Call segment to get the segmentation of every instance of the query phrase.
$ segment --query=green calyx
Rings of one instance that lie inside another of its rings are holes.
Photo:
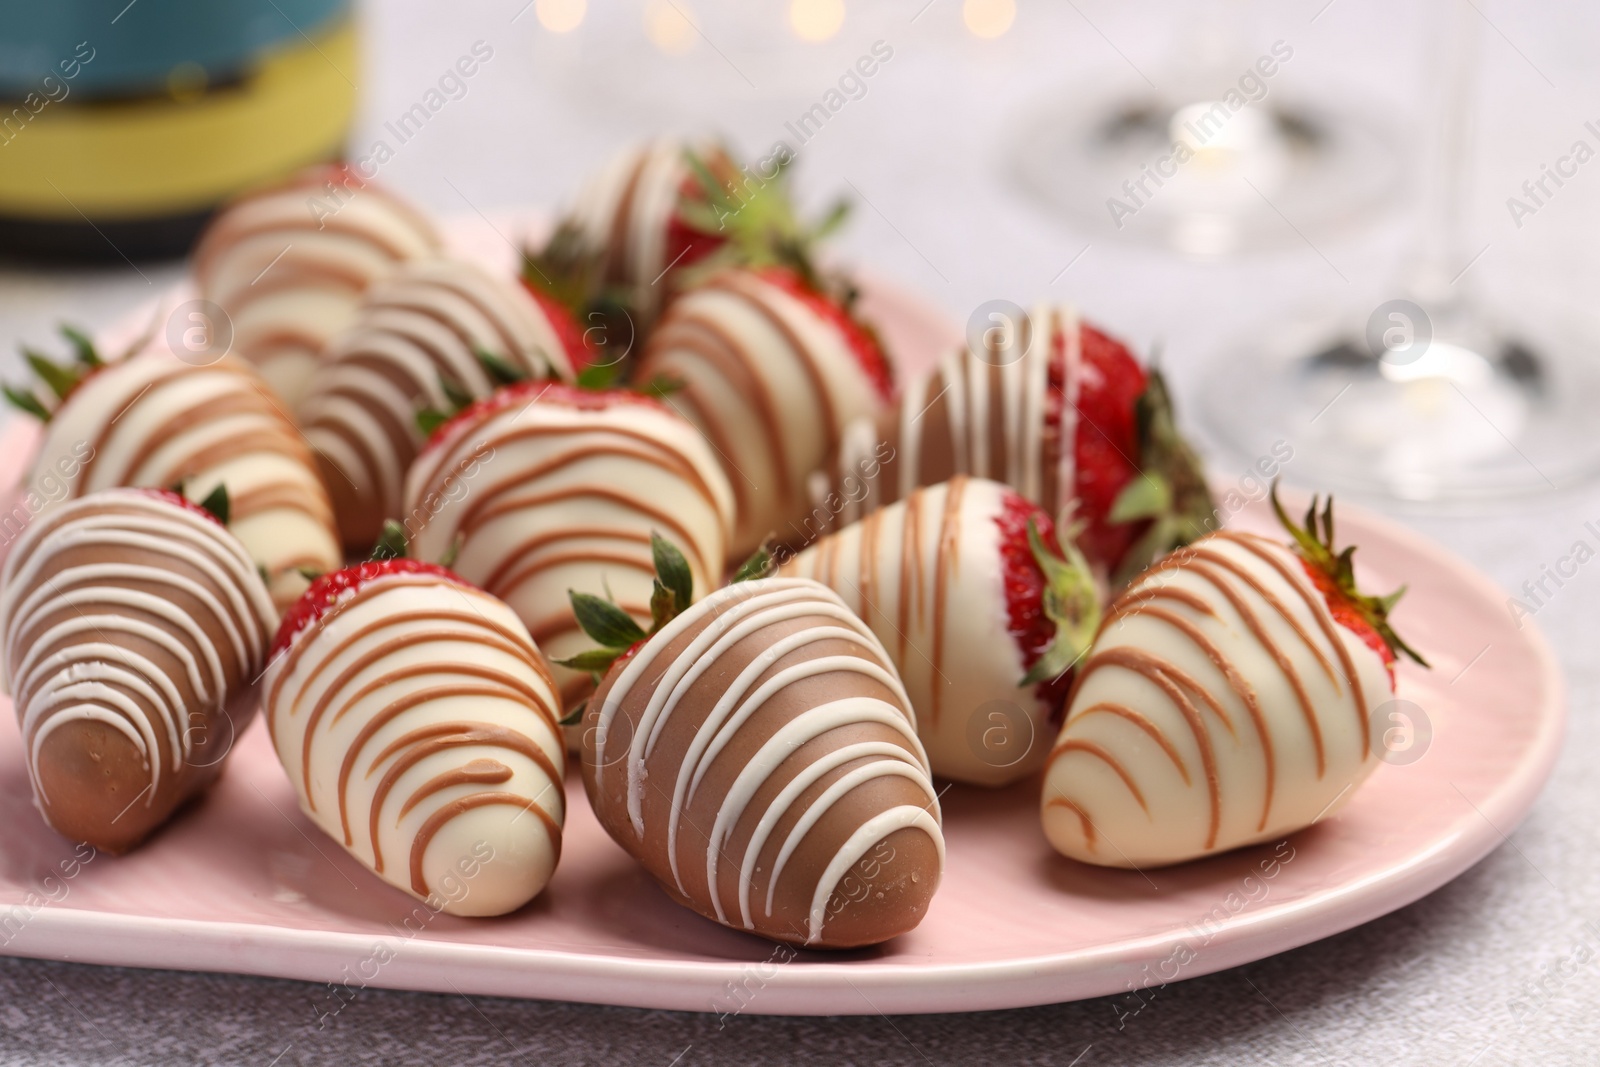
[[[639,643],[653,636],[690,606],[694,599],[692,574],[682,551],[652,530],[651,545],[655,573],[651,601],[651,625],[648,631],[610,598],[569,590],[569,597],[578,626],[599,646],[567,658],[553,661],[559,665],[592,674],[597,684],[616,660]],[[764,544],[739,569],[733,579],[735,583],[768,577],[775,569],[777,562]]]
[[[1114,523],[1149,521],[1149,528],[1128,551],[1111,578],[1115,588],[1124,585],[1156,559],[1211,532],[1217,514],[1198,455],[1178,431],[1165,379],[1157,369],[1149,370],[1146,388],[1136,402],[1136,415],[1141,473],[1125,487],[1114,502],[1108,518]]]
[[[815,223],[806,223],[796,213],[787,180],[793,157],[787,154],[776,160],[773,175],[765,177],[740,172],[726,152],[719,150],[706,158],[687,148],[683,158],[696,180],[696,192],[680,198],[678,215],[687,226],[706,236],[724,239],[722,247],[691,268],[693,280],[727,267],[784,267],[796,273],[814,290],[825,291],[824,279],[814,265],[815,244],[838,230],[849,217],[850,204],[839,200]]]
[[[375,542],[367,558],[368,562],[380,562],[385,560],[403,558],[409,555],[409,545],[405,530],[398,521],[391,519],[384,522],[379,536]]]
[[[59,404],[89,374],[105,364],[87,333],[63,323],[58,330],[73,348],[72,361],[65,363],[57,363],[45,355],[27,346],[22,346],[20,351],[30,368]],[[33,390],[0,385],[4,398],[15,407],[45,422],[49,422],[53,413],[53,405],[47,405]]]
[[[197,505],[210,514],[225,527],[229,525],[231,513],[231,503],[226,485],[220,483]]]
[[[1042,606],[1046,615],[1056,626],[1056,639],[1018,684],[1023,688],[1058,678],[1076,664],[1088,651],[1098,630],[1101,618],[1101,590],[1087,561],[1076,546],[1071,529],[1065,519],[1058,524],[1057,545],[1053,548],[1046,543],[1034,518],[1028,521],[1028,540],[1031,551],[1044,576]]]
[[[692,574],[685,558],[677,547],[653,531],[651,535],[652,558],[656,573],[651,596],[651,628],[647,631],[627,612],[610,599],[569,589],[569,597],[578,626],[600,646],[554,662],[564,667],[589,673],[598,681],[618,658],[639,643],[658,632],[693,602]]]
[[[431,436],[436,430],[479,398],[459,382],[440,373],[437,378],[439,389],[445,401],[445,407],[425,406],[417,410],[414,418],[416,427],[425,439]],[[491,391],[528,380],[529,375],[503,357],[484,348],[475,346],[473,352],[475,358],[485,372],[491,384]]]
[[[1295,524],[1285,511],[1277,495],[1277,480],[1273,481],[1269,496],[1275,515],[1292,537],[1295,550],[1302,560],[1326,577],[1338,594],[1383,640],[1394,659],[1403,654],[1424,667],[1430,666],[1422,656],[1402,640],[1388,622],[1388,615],[1407,590],[1406,585],[1383,597],[1363,595],[1357,588],[1353,567],[1354,544],[1335,551],[1334,542],[1333,498],[1330,494],[1324,502],[1314,494],[1301,526]]]

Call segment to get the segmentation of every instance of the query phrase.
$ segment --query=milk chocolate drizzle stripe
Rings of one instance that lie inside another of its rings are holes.
[[[359,656],[322,690],[305,721],[303,732],[301,781],[310,782],[310,766],[317,727],[328,708],[337,698],[340,705],[329,725],[336,725],[347,712],[376,691],[409,678],[436,675],[469,675],[516,690],[547,719],[553,730],[559,718],[534,688],[509,672],[464,662],[421,661],[407,664],[378,676],[347,697],[340,697],[344,690],[362,671],[404,649],[449,640],[478,642],[520,659],[525,653],[520,646],[487,634],[441,632],[430,630],[419,633],[407,633],[374,646]],[[312,812],[316,809],[315,798],[307,788],[307,805]],[[357,640],[379,628],[368,628],[350,640]],[[330,659],[349,646],[348,642],[330,654]]]
[[[1122,781],[1146,815],[1150,814],[1148,805],[1141,790],[1128,770],[1114,755],[1097,743],[1081,738],[1068,738],[1060,743],[1052,753],[1052,758],[1072,752],[1080,752],[1099,760],[1112,770]]]
[[[1187,786],[1193,783],[1186,764],[1164,731],[1135,709],[1122,704],[1101,701],[1089,706],[1076,714],[1073,718],[1078,719],[1097,713],[1111,714],[1130,722],[1149,736],[1169,758]],[[1052,750],[1049,760],[1052,764],[1067,742],[1061,741]]]
[[[349,781],[362,752],[380,730],[408,711],[438,701],[463,697],[474,697],[486,700],[501,700],[526,708],[516,690],[499,685],[455,683],[406,692],[366,719],[347,749],[338,774],[336,792],[338,798],[340,822],[346,845],[352,843],[349,815]]]
[[[429,816],[419,829],[412,846],[410,857],[411,886],[417,895],[426,897],[430,891],[423,873],[422,866],[428,844],[442,827],[461,814],[484,806],[501,805],[517,807],[532,813],[542,821],[554,851],[559,856],[562,838],[561,830],[549,813],[536,803],[516,794],[503,792],[469,794],[449,802]]]
[[[1097,839],[1092,822],[1083,808],[1075,802],[1063,796],[1058,796],[1050,799],[1046,807],[1059,807],[1076,814],[1079,818],[1086,845],[1091,852],[1096,850]]]
[[[1294,691],[1298,705],[1311,737],[1316,760],[1317,776],[1320,780],[1326,768],[1326,754],[1319,720],[1309,694],[1287,653],[1266,631],[1261,621],[1229,583],[1221,579],[1219,570],[1238,575],[1241,571],[1237,564],[1206,548],[1196,551],[1186,572],[1206,579],[1227,599],[1260,645],[1275,662]],[[1299,638],[1306,646],[1311,644],[1309,636],[1297,623],[1291,621]],[[1280,602],[1268,601],[1280,612],[1284,611]],[[1265,591],[1257,589],[1258,595]]]
[[[1262,749],[1265,783],[1262,812],[1257,830],[1264,830],[1269,817],[1276,786],[1276,762],[1273,741],[1255,690],[1237,669],[1231,660],[1190,621],[1171,611],[1158,607],[1146,606],[1140,614],[1148,618],[1159,620],[1179,631],[1202,651],[1223,676],[1250,716]]]
[[[531,656],[537,651],[532,643],[513,631],[500,627],[476,610],[452,611],[435,609],[407,618],[411,621],[442,623],[462,623],[470,630],[485,629]],[[355,603],[395,583],[402,583],[426,586],[443,585],[461,589],[466,588],[430,575],[390,574],[361,586],[349,600],[341,602],[323,618],[346,610]],[[264,699],[268,712],[268,729],[275,728],[272,707],[276,704],[282,685],[294,672],[305,652],[308,642],[298,639],[298,634],[285,655],[283,667],[272,680]],[[314,683],[333,658],[326,657],[314,665],[311,673],[301,685],[302,689]],[[363,636],[383,628],[395,620],[372,623],[355,636]],[[474,633],[469,639],[484,640]]]
[[[385,748],[372,762],[366,774],[369,779],[389,758],[398,756],[379,781],[370,802],[369,836],[372,843],[375,870],[381,873],[384,867],[380,842],[380,819],[383,807],[394,785],[403,774],[422,760],[436,753],[459,747],[495,747],[517,752],[536,764],[553,784],[561,781],[561,777],[547,755],[525,735],[493,724],[474,722],[448,722],[433,724],[407,733]],[[480,779],[497,785],[512,778],[512,770],[496,761],[473,760],[461,769],[466,770],[475,763],[488,762],[503,770],[497,777]],[[411,795],[397,815],[396,824],[427,794],[421,789]]]
[[[759,374],[741,357],[742,346],[709,318],[698,317],[673,319],[661,327],[651,339],[651,351],[658,348],[666,354],[659,361],[669,368],[689,358],[707,364],[725,383],[728,389],[755,406],[779,495],[787,498],[793,491],[791,466],[777,403]],[[729,429],[715,415],[721,405],[710,398],[695,376],[689,374],[679,396],[691,406],[697,423],[713,441],[720,455],[728,458],[740,450]],[[742,478],[728,478],[743,500],[747,489]]]
[[[1118,667],[1141,675],[1160,688],[1184,718],[1199,750],[1208,793],[1209,811],[1208,834],[1205,846],[1208,850],[1214,846],[1220,827],[1220,791],[1215,754],[1209,733],[1199,711],[1184,690],[1196,693],[1216,712],[1221,709],[1196,681],[1158,657],[1138,649],[1123,647],[1114,647],[1096,652],[1085,662],[1080,672],[1080,681],[1103,667]]]
[[[1354,662],[1337,629],[1338,625],[1324,611],[1326,604],[1321,593],[1312,586],[1303,572],[1297,574],[1273,551],[1274,543],[1257,535],[1222,531],[1215,535],[1237,543],[1274,568],[1301,596],[1339,659],[1344,681],[1352,694],[1361,730],[1363,753],[1370,751],[1371,746],[1369,713],[1365,693],[1359,683]]]

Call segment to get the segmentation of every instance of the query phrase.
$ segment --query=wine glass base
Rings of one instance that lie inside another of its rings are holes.
[[[1433,510],[1471,509],[1497,500],[1568,489],[1600,475],[1600,441],[1593,404],[1600,391],[1595,355],[1600,352],[1600,336],[1576,324],[1542,320],[1511,331],[1476,312],[1435,323],[1431,339],[1407,360],[1369,344],[1366,331],[1325,321],[1286,329],[1264,343],[1238,346],[1222,354],[1210,369],[1200,395],[1202,419],[1210,436],[1239,456],[1275,456],[1290,481]]]
[[[1073,94],[1060,94],[1065,102],[1045,106],[1028,118],[1014,144],[1013,170],[1028,196],[1098,238],[1165,246],[1198,259],[1296,246],[1341,234],[1380,213],[1394,198],[1402,174],[1396,136],[1375,116],[1347,108],[1333,109],[1272,96],[1231,111],[1221,102],[1119,97],[1088,104]]]

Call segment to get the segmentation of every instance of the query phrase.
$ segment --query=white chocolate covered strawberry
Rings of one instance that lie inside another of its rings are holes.
[[[225,482],[231,499],[230,529],[264,570],[275,602],[282,611],[307,587],[301,570],[326,572],[342,563],[331,507],[309,447],[269,387],[249,365],[230,356],[198,367],[157,346],[113,362],[104,362],[84,335],[68,330],[78,353],[72,365],[58,366],[33,352],[29,362],[58,398],[49,404],[26,392],[7,388],[8,397],[47,423],[30,478],[32,490],[47,505],[113,486],[180,488],[192,500],[203,500]]]
[[[737,518],[730,554],[742,558],[773,534],[783,541],[798,539],[808,509],[807,480],[836,450],[845,427],[857,419],[874,417],[892,398],[890,364],[872,329],[852,316],[850,302],[804,272],[782,267],[721,271],[671,302],[650,338],[637,371],[642,380],[666,379],[683,385],[668,401],[704,431],[724,466],[735,495]]]
[[[1349,548],[1335,553],[1331,504],[1319,511],[1314,499],[1303,529],[1279,514],[1293,536],[1293,546],[1249,533],[1218,532],[1177,551],[1138,577],[1111,606],[1089,656],[1080,667],[1065,725],[1050,757],[1042,799],[1043,830],[1054,847],[1069,857],[1100,865],[1139,867],[1175,863],[1286,835],[1339,808],[1375,767],[1371,714],[1393,693],[1393,663],[1400,652],[1423,662],[1389,627],[1386,615],[1400,594],[1368,598],[1356,590]]]
[[[454,548],[458,573],[510,604],[542,647],[558,660],[588,646],[570,609],[568,590],[611,595],[640,622],[649,620],[653,572],[651,531],[658,531],[682,551],[698,588],[711,588],[722,574],[733,513],[733,496],[713,454],[696,429],[658,401],[620,390],[594,392],[556,383],[529,382],[507,388],[465,411],[440,428],[413,465],[406,482],[405,521],[419,557],[440,559]],[[577,700],[589,687],[585,674],[556,668],[567,701]]]
[[[1098,591],[1085,563],[1070,543],[1058,545],[1053,523],[1044,511],[1001,483],[959,476],[945,483],[920,490],[819,541],[782,565],[781,574],[818,579],[835,591],[876,633],[893,658],[917,714],[918,729],[935,775],[993,787],[1015,781],[1039,769],[1057,732],[1074,661],[1090,640],[1099,617]]]
[[[194,252],[194,276],[201,295],[219,306],[231,319],[232,351],[255,364],[292,412],[298,407],[325,342],[348,326],[367,287],[405,261],[435,255],[442,245],[432,225],[411,206],[341,165],[312,167],[279,184],[245,195],[219,213],[202,236]]]
[[[569,312],[513,280],[463,261],[441,258],[404,264],[368,289],[355,322],[327,344],[298,415],[322,467],[346,549],[365,548],[379,535],[384,521],[401,517],[403,478],[426,437],[417,419],[420,409],[443,410],[489,396],[497,387],[522,379],[573,379],[583,342]]]
[[[319,827],[386,882],[453,915],[488,916],[514,911],[544,889],[560,857],[565,751],[559,734],[557,693],[544,657],[507,606],[438,565],[391,557],[355,565],[319,578],[282,621],[262,688],[267,728],[304,811]]]
[[[1070,504],[1080,528],[1076,539],[1086,558],[1103,574],[1124,580],[1162,552],[1202,534],[1214,513],[1197,457],[1176,431],[1163,378],[1140,364],[1126,345],[1081,320],[1072,307],[1042,305],[985,333],[985,346],[952,351],[933,371],[908,383],[898,403],[875,419],[851,424],[826,474],[813,485],[814,506],[801,531],[806,537],[906,497],[913,489],[963,474],[1003,481],[1054,516]]]

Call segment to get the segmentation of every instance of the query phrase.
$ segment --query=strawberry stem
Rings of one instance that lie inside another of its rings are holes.
[[[652,617],[650,631],[645,631],[630,614],[608,598],[572,590],[568,594],[575,618],[583,632],[600,646],[554,662],[564,667],[589,673],[598,681],[617,659],[633,647],[657,633],[689,606],[693,599],[693,579],[687,562],[680,549],[652,530],[651,547],[655,572],[651,602]]]
[[[1077,547],[1065,521],[1059,524],[1056,551],[1048,547],[1039,531],[1036,519],[1029,518],[1028,541],[1033,555],[1044,576],[1042,607],[1046,615],[1056,626],[1056,638],[1019,683],[1023,687],[1033,686],[1059,677],[1074,666],[1090,648],[1101,620],[1101,595],[1089,564]]]
[[[1388,615],[1406,591],[1405,585],[1383,597],[1363,595],[1357,587],[1353,566],[1354,544],[1340,550],[1335,549],[1333,502],[1331,494],[1323,501],[1319,496],[1313,495],[1302,525],[1296,525],[1286,512],[1277,495],[1277,482],[1275,478],[1269,494],[1274,513],[1293,539],[1293,546],[1302,560],[1327,578],[1337,592],[1384,642],[1392,660],[1403,654],[1422,666],[1431,667],[1423,657],[1401,639],[1388,622]]]
[[[1163,377],[1157,368],[1149,369],[1146,388],[1136,402],[1141,474],[1121,490],[1108,517],[1115,523],[1149,521],[1150,526],[1126,554],[1112,578],[1114,586],[1122,586],[1164,554],[1206,535],[1215,523],[1216,512],[1198,455],[1177,430],[1169,392]]]

